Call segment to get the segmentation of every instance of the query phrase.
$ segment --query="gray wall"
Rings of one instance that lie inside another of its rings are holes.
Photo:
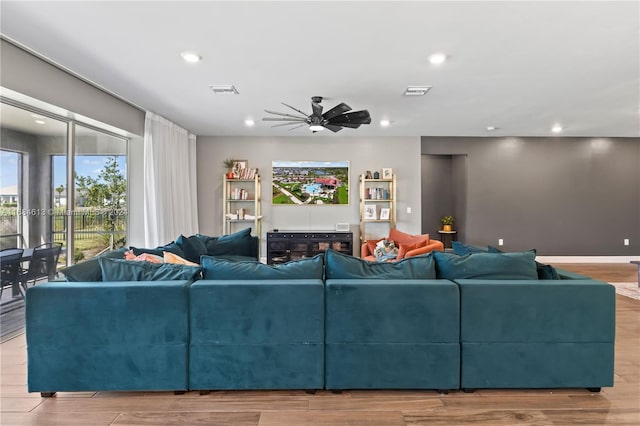
[[[536,248],[540,255],[608,255],[637,256],[640,252],[640,138],[458,138],[422,137],[421,152],[427,156],[423,161],[423,167],[430,167],[434,160],[433,155],[466,155],[466,223],[457,225],[464,241],[474,244],[497,244],[499,238],[504,238],[504,250]],[[425,179],[435,177],[433,172],[423,170],[423,188],[434,186],[433,182],[426,183]],[[622,245],[625,238],[630,239],[631,246]],[[446,175],[440,177],[444,182]]]
[[[320,230],[325,229],[332,230],[339,221],[351,224],[356,247],[359,237],[359,219],[358,176],[368,170],[379,171],[384,167],[391,167],[397,176],[397,228],[403,231],[416,234],[421,233],[420,180],[420,137],[363,138],[353,137],[306,137],[271,138],[265,137],[197,137],[198,208],[200,233],[218,236],[222,230],[222,177],[224,170],[222,160],[226,158],[246,159],[250,167],[258,167],[261,176],[263,197],[262,208],[263,216],[262,237],[266,237],[266,232],[275,228],[283,230],[310,229]],[[283,205],[271,206],[271,169],[273,160],[287,160],[350,161],[350,204],[346,206],[295,206]],[[411,207],[412,214],[406,213],[407,207]],[[263,244],[262,253],[266,253]]]

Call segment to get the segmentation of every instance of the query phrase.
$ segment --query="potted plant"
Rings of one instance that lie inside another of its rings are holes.
[[[455,220],[453,216],[449,215],[448,216],[444,216],[441,218],[441,222],[443,226],[443,231],[447,232],[451,232],[452,230],[452,226]]]
[[[236,160],[229,158],[226,159],[222,161],[224,166],[227,170],[226,176],[229,180],[234,178],[233,168],[235,164]]]

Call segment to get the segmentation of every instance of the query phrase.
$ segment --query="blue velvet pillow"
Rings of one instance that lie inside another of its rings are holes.
[[[281,279],[323,279],[323,254],[319,254],[314,257],[290,261],[282,264],[270,265],[263,264],[256,260],[244,260],[236,261],[227,259],[223,257],[201,256],[204,280],[258,280]]]
[[[359,279],[363,278],[370,279],[435,279],[436,276],[434,264],[431,254],[414,256],[394,262],[371,262],[330,249],[325,254],[326,258],[325,273],[327,279]]]
[[[99,258],[99,262],[102,273],[102,280],[106,282],[111,281],[158,281],[181,280],[190,280],[194,281],[200,278],[201,274],[201,268],[187,265],[164,263],[154,263],[142,261],[129,261],[122,259]]]
[[[207,249],[206,245],[201,238],[195,235],[188,237],[181,235],[176,239],[176,244],[181,248],[184,254],[182,257],[192,262],[196,263],[200,263],[200,257],[207,254]]]
[[[130,247],[136,256],[146,253],[157,255],[161,257],[163,256],[163,251],[167,251],[175,254],[179,256],[184,258],[185,256],[183,251],[174,241],[164,246],[159,246],[155,248],[146,248]]]
[[[60,272],[65,276],[67,281],[72,282],[95,282],[102,281],[102,273],[98,259],[102,257],[107,258],[124,259],[124,253],[129,249],[125,248],[121,248],[113,251],[105,252],[102,256],[92,258],[78,263],[63,269]]]
[[[436,268],[437,278],[453,280],[458,279],[489,279],[504,280],[508,279],[537,280],[538,276],[536,271],[535,258],[536,254],[532,251],[516,253],[475,253],[462,256],[450,253],[436,251],[432,252],[436,262]]]
[[[452,241],[452,249],[454,253],[461,256],[474,253],[486,253],[488,249],[484,249],[480,247],[466,244],[456,241]]]
[[[553,266],[540,263],[541,262],[535,261],[538,279],[543,280],[557,280],[561,279],[557,271]],[[488,246],[488,251],[491,253],[504,253],[503,251],[492,246]],[[530,249],[535,253],[535,249]]]
[[[211,256],[224,255],[235,255],[242,256],[257,257],[254,250],[255,242],[255,238],[251,236],[251,228],[247,228],[231,234],[218,237],[210,237],[205,241],[206,251],[204,254]]]

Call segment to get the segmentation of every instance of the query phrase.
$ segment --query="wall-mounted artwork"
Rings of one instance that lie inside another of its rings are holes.
[[[272,161],[272,204],[277,205],[349,205],[349,161]]]

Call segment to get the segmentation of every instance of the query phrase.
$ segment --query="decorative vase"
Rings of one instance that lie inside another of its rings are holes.
[[[375,173],[374,171],[373,178],[375,179],[379,179],[380,177],[380,173],[376,171]]]
[[[227,179],[234,179],[235,176],[233,172],[231,171],[227,172],[226,175]]]
[[[443,231],[446,232],[451,232],[452,230],[452,225],[443,225]]]

